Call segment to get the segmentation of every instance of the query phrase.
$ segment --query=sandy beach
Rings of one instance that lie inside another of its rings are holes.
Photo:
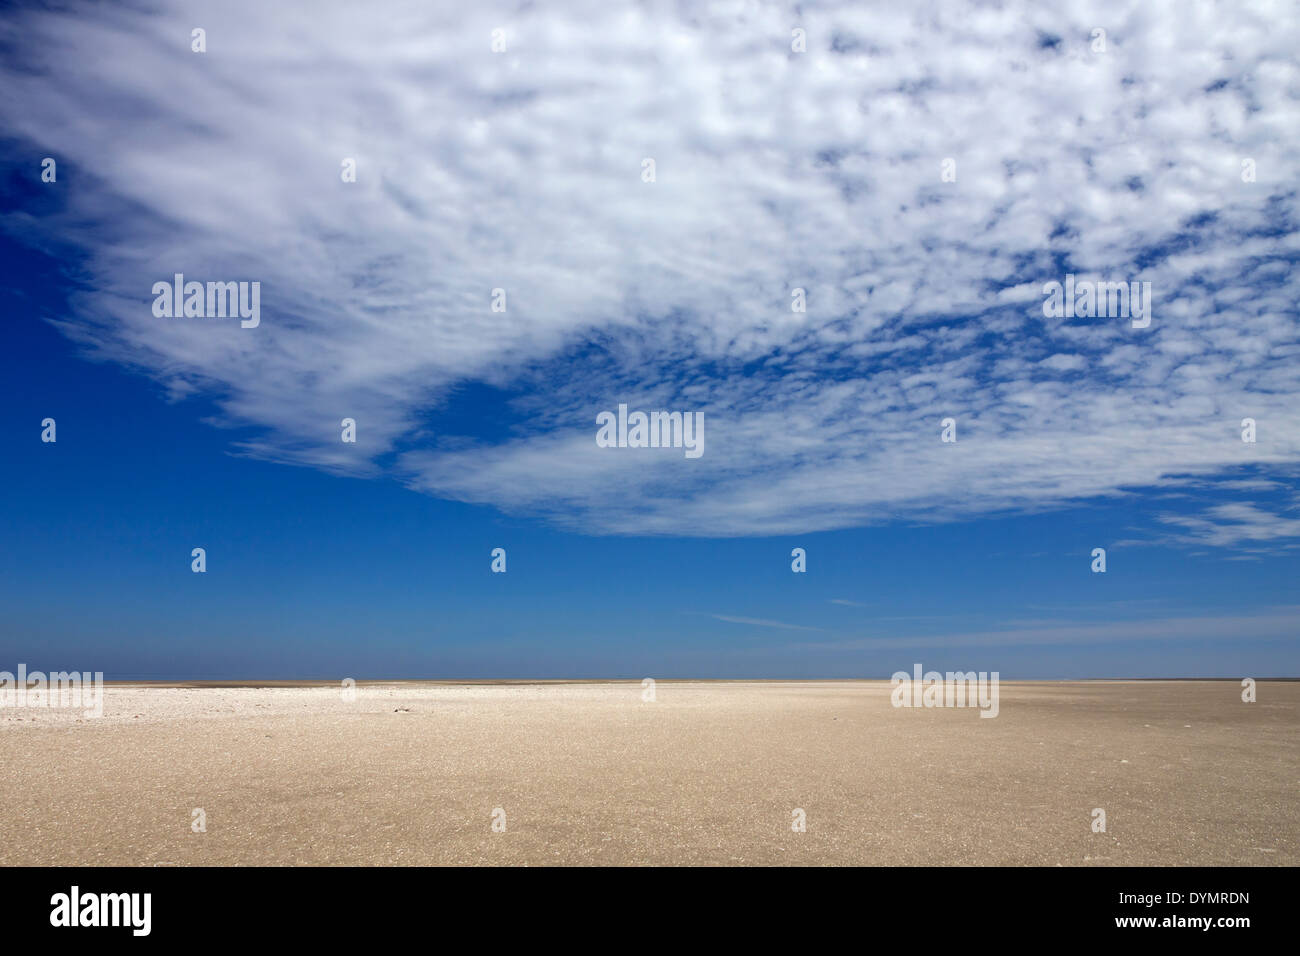
[[[351,699],[339,685],[107,685],[102,718],[46,708],[0,708],[0,863],[91,865],[683,864],[1046,865],[1296,865],[1300,859],[1300,682],[1259,682],[1257,702],[1243,703],[1238,682],[1002,683],[998,717],[985,720],[972,708],[894,708],[887,682],[663,682],[647,702],[640,683],[360,683]],[[1106,832],[1092,832],[1096,808],[1106,811]]]

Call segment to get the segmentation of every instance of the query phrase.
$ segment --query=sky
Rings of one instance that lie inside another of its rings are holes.
[[[561,4],[319,3],[308,18],[259,2],[8,5],[0,13],[0,397],[0,668],[103,670],[107,678],[877,678],[914,667],[996,671],[1004,678],[1300,676],[1300,326],[1298,322],[1300,23],[1295,3],[849,4],[569,2]],[[600,446],[596,416],[620,407],[702,414],[703,450]],[[158,315],[154,284],[185,280],[260,283],[260,319]],[[1071,281],[1151,284],[1148,324],[1124,315],[1048,314],[1046,286]]]

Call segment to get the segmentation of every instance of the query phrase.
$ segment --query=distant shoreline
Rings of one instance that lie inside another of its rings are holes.
[[[404,678],[356,678],[356,685],[460,685],[505,686],[602,684],[639,684],[643,678]],[[321,687],[337,688],[343,678],[296,678],[292,679],[241,679],[219,680],[191,679],[104,679],[104,686],[138,686],[192,688]],[[721,684],[766,683],[776,684],[889,682],[889,676],[875,677],[807,678],[655,678],[661,683],[686,684]],[[1123,677],[1092,677],[1088,678],[1020,678],[1003,680],[1007,684],[1130,682],[1160,683],[1167,682],[1240,682],[1241,677],[1171,677],[1149,678]],[[1298,682],[1300,677],[1255,677],[1256,682]]]

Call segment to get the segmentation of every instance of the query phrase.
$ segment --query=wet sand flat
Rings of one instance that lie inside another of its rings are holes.
[[[362,683],[350,701],[338,686],[109,685],[101,718],[42,708],[0,708],[0,864],[180,865],[289,864],[338,865],[436,864],[1297,865],[1300,853],[1300,682],[1259,682],[1257,702],[1243,703],[1239,682],[1003,682],[998,717],[989,720],[970,708],[893,708],[888,682],[659,682],[647,702],[640,683]],[[1106,833],[1092,833],[1094,807],[1106,812]],[[194,809],[202,810],[207,832],[193,832]],[[806,832],[792,830],[796,809],[805,813]]]

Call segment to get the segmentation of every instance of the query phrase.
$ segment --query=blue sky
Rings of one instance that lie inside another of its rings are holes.
[[[1086,3],[1068,14],[1012,5],[947,18],[828,5],[742,9],[704,4],[694,13],[573,3],[562,12],[491,5],[449,25],[424,3],[382,20],[341,5],[292,30],[255,4],[10,10],[1,27],[0,287],[10,346],[1,351],[0,661],[129,677],[883,677],[916,663],[1021,677],[1292,676],[1300,672],[1300,329],[1296,314],[1296,25],[1263,4],[1241,6],[1233,32],[1201,8]],[[619,406],[704,412],[706,452],[596,447],[595,414]],[[151,286],[173,276],[262,282],[262,322],[154,316]],[[1066,277],[1152,282],[1153,319],[1044,317],[1042,286]],[[342,417],[358,420],[357,444],[339,442]],[[190,572],[191,548],[206,548],[208,572]],[[507,574],[489,572],[494,547],[507,549]],[[43,418],[57,419],[58,442],[39,441]],[[191,52],[192,27],[207,29],[207,53]],[[793,547],[807,549],[808,572],[791,573]],[[1107,548],[1106,574],[1090,572],[1094,547]],[[940,420],[952,416],[959,441],[940,442]],[[57,182],[40,182],[45,156],[57,158]],[[340,181],[342,159],[357,159],[357,182]],[[791,289],[806,289],[807,312],[791,312]],[[1245,416],[1257,420],[1257,442],[1240,441]],[[792,28],[806,31],[807,52],[790,51]],[[506,289],[507,311],[491,312],[492,289]]]

